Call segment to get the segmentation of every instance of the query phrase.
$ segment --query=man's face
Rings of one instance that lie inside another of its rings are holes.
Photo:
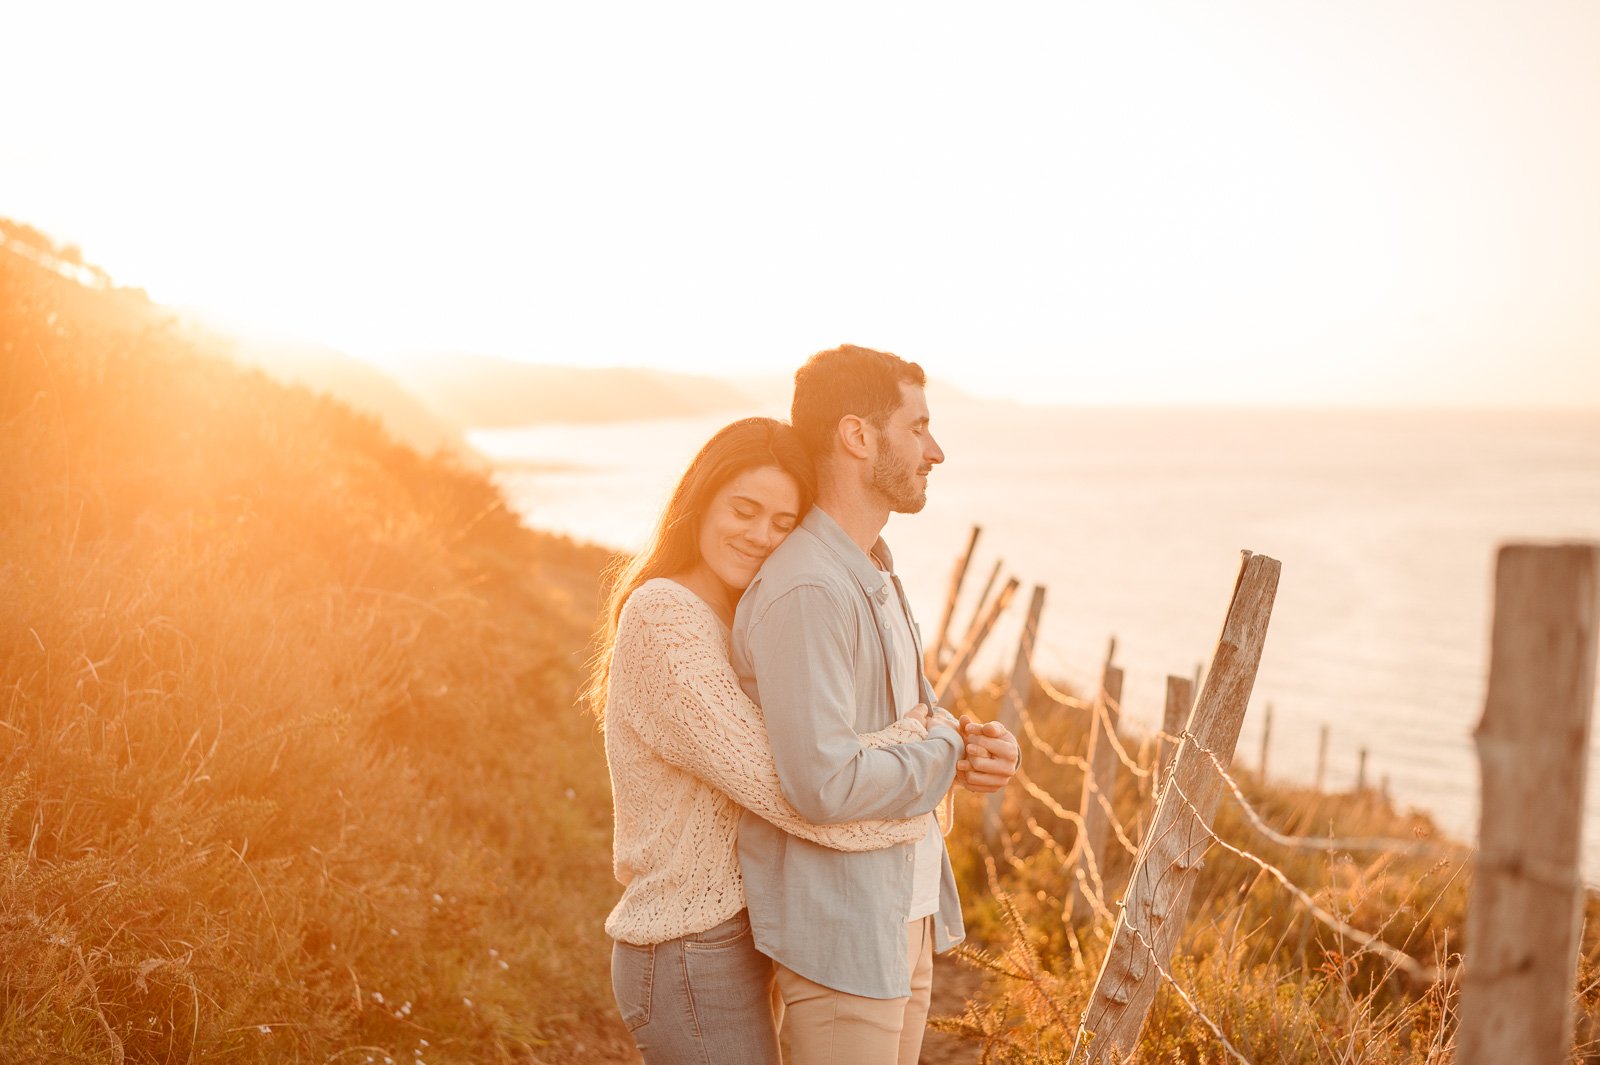
[[[893,513],[916,513],[925,506],[928,474],[933,465],[943,461],[944,454],[930,432],[928,408],[924,388],[901,382],[901,403],[889,417],[885,426],[875,433],[878,445],[872,468],[872,487],[885,497]]]

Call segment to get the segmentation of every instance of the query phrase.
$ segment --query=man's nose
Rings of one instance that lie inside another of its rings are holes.
[[[938,464],[943,462],[945,457],[944,453],[942,449],[930,433],[926,435],[927,446],[925,449],[925,458],[931,464]]]

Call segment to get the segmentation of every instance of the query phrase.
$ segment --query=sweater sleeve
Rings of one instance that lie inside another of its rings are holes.
[[[872,819],[817,826],[803,818],[783,795],[760,709],[745,695],[721,645],[707,622],[669,595],[635,597],[621,620],[612,672],[612,685],[624,684],[633,695],[615,702],[630,727],[663,759],[725,793],[738,804],[793,835],[841,851],[876,850],[918,840],[928,831],[924,818]],[[926,731],[916,722],[901,721],[888,728],[861,738],[865,745],[880,747],[922,740]]]

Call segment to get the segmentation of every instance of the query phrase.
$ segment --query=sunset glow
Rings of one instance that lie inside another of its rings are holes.
[[[538,361],[738,373],[785,370],[806,352],[847,339],[901,351],[978,394],[1085,403],[1600,404],[1600,28],[1594,4],[1028,6],[1001,11],[921,6],[808,5],[802,18],[743,6],[466,6],[429,18],[383,5],[281,5],[263,22],[209,4],[30,5],[8,16],[18,47],[0,70],[0,92],[17,101],[0,155],[2,209],[51,233],[156,298],[323,340],[380,362],[406,352],[474,351]]]

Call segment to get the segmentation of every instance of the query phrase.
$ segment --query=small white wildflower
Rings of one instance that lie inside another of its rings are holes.
[[[470,1009],[474,1008],[473,1003],[470,997],[463,996],[462,1001],[465,1007]]]
[[[509,963],[503,959],[498,962],[499,967],[503,970],[509,970]]]
[[[371,992],[371,998],[375,1003],[384,1004],[384,998],[381,992],[375,990]]]
[[[498,949],[492,947],[488,949],[488,953],[491,958],[497,958],[499,955]]]
[[[419,1038],[419,1046],[426,1047],[430,1046],[429,1041],[424,1038]]]
[[[396,937],[400,934],[397,928],[391,927],[389,931],[391,936]]]
[[[434,893],[432,896],[432,901],[435,906],[443,905],[444,901],[445,901],[442,895],[438,893]]]
[[[272,1035],[272,1028],[268,1024],[263,1024],[258,1027],[258,1031],[264,1035]]]

